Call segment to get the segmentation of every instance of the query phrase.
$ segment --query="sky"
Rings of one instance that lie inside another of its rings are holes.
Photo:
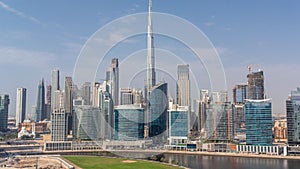
[[[232,100],[231,91],[235,84],[246,83],[247,66],[252,65],[253,70],[263,69],[265,77],[265,88],[267,97],[272,99],[274,114],[285,114],[285,102],[291,90],[295,90],[300,84],[300,78],[297,78],[300,71],[300,32],[300,24],[299,20],[300,14],[300,2],[296,0],[281,1],[277,0],[264,0],[243,1],[237,0],[214,1],[191,0],[187,1],[177,0],[166,0],[162,1],[154,0],[153,5],[153,11],[175,15],[186,20],[194,25],[206,35],[219,53],[225,72],[229,99]],[[63,76],[72,76],[79,53],[86,42],[98,29],[120,17],[141,12],[148,12],[148,0],[122,0],[80,1],[42,0],[44,1],[22,0],[16,1],[0,0],[0,74],[1,78],[0,89],[0,94],[9,94],[11,100],[10,109],[10,115],[15,114],[16,90],[19,86],[27,88],[27,113],[30,113],[32,105],[36,105],[37,89],[39,79],[44,78],[47,84],[51,84],[51,69],[58,67],[61,73],[61,83],[63,87]],[[142,50],[146,48],[146,35],[140,35],[131,38],[115,47],[106,57],[123,57],[125,52],[127,56],[135,50],[142,54]],[[158,53],[156,62],[160,61],[159,53],[163,56],[168,56],[168,51],[180,55],[186,60],[192,54],[186,51],[186,47],[175,40],[167,37],[156,35],[155,40],[155,47],[165,49]],[[194,72],[196,81],[200,81],[198,88],[207,88],[207,77],[199,64],[200,72]],[[107,65],[101,63],[96,79],[102,79],[105,75],[103,71],[110,64],[108,60]],[[174,71],[176,71],[176,61],[174,61]],[[128,68],[120,65],[123,70]],[[155,31],[155,19],[153,25]],[[169,78],[162,75],[162,78]]]

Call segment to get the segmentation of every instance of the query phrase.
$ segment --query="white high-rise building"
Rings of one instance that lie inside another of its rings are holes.
[[[56,91],[60,90],[60,83],[59,79],[60,79],[59,73],[59,69],[57,68],[56,68],[52,70],[52,80],[51,95],[51,111],[52,113],[54,109],[58,109],[59,108],[54,106],[56,105],[52,103],[59,102],[56,100],[54,100],[58,98],[56,97],[55,96]]]
[[[16,127],[18,127],[19,123],[21,123],[25,120],[26,112],[26,95],[27,91],[26,88],[17,88],[16,106]]]

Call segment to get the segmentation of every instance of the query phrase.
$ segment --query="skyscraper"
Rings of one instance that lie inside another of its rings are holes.
[[[233,89],[233,96],[234,112],[233,110],[234,116],[234,131],[237,132],[244,132],[245,128],[245,113],[244,108],[246,101],[247,98],[248,100],[248,85],[244,84],[237,84]]]
[[[149,127],[150,117],[150,102],[149,104],[150,98],[150,94],[152,87],[156,84],[155,65],[154,46],[153,26],[152,25],[152,0],[149,0],[148,22],[148,26],[147,41],[147,74],[145,88],[145,99],[144,101],[146,106],[145,113],[145,137],[149,137],[149,132],[150,125]]]
[[[91,105],[91,84],[90,82],[86,82],[81,86],[80,91],[80,96],[83,98],[85,105]]]
[[[246,127],[246,144],[249,145],[258,145],[263,146],[272,145],[272,107],[270,99],[266,99],[264,100],[247,100],[245,105]]]
[[[65,102],[64,100],[65,109],[66,113],[68,113],[72,114],[73,102],[73,94],[74,96],[73,89],[73,84],[72,77],[67,76],[66,78],[65,76],[65,98],[64,96]]]
[[[167,130],[167,117],[168,101],[167,90],[168,92],[168,87],[167,83],[161,83],[152,87],[150,95],[150,115],[149,120],[150,126],[149,131],[149,135],[153,140],[154,143],[160,143],[165,140],[166,136],[167,133],[163,133]]]
[[[95,82],[94,84],[93,91],[93,96],[92,94],[93,102],[93,106],[98,107],[100,107],[99,95],[100,89],[101,84],[99,82]]]
[[[72,124],[73,108],[74,91],[74,83],[73,85],[72,77],[66,76],[65,79],[65,83],[64,100],[64,106],[65,110],[68,115],[68,133],[70,133],[72,129]]]
[[[35,120],[37,122],[44,120],[46,118],[45,103],[45,94],[44,79],[42,79],[39,83],[38,88],[37,103],[36,107]]]
[[[286,108],[287,126],[287,130],[288,144],[291,145],[295,145],[300,143],[300,87],[298,87],[297,90],[293,91],[291,91],[291,95],[287,101],[286,99]]]
[[[51,87],[52,85],[51,92],[52,92],[51,97],[51,113],[55,108],[58,109],[58,107],[54,107],[56,106],[52,103],[57,102],[59,102],[54,100],[58,97],[56,97],[54,96],[56,91],[59,90],[60,90],[60,79],[59,70],[60,69],[56,68],[52,70],[52,83]]]
[[[264,78],[263,71],[259,71],[257,72],[253,72],[247,75],[248,83],[248,99],[255,100],[261,100],[265,98],[264,87]]]
[[[110,87],[109,94],[110,92],[113,102],[114,106],[120,105],[119,104],[119,65],[118,60],[117,58],[113,58],[111,64],[112,65],[108,68],[107,73],[106,80]]]
[[[190,101],[191,103],[190,89],[189,70],[189,65],[187,64],[183,65],[177,65],[177,104],[180,106],[188,106],[188,130],[190,130],[191,126],[191,120],[190,105],[191,107]]]
[[[68,125],[67,114],[66,114],[64,109],[62,108],[60,109],[56,109],[52,112],[51,117],[51,123],[52,121],[51,130],[51,141],[66,141],[67,135],[67,127]]]
[[[149,92],[153,85],[154,86],[156,83],[155,66],[154,46],[153,26],[152,25],[152,0],[149,0],[149,5],[148,28],[147,41],[148,39],[147,45],[148,43],[147,52],[147,91]]]
[[[95,140],[99,138],[100,134],[100,123],[99,119],[100,113],[100,109],[99,107],[95,107],[91,105],[74,105],[74,111],[73,118],[75,118],[74,125],[73,134],[74,138],[82,140]]]
[[[248,85],[244,84],[237,84],[239,85],[235,85],[235,87],[233,89],[233,103],[235,104],[239,104],[244,103],[247,101],[244,99],[248,99]]]
[[[45,107],[46,111],[46,119],[50,120],[51,118],[51,112],[52,114],[51,109],[51,99],[52,91],[52,87],[51,85],[47,85],[46,88],[46,103]]]
[[[103,92],[101,98],[102,103],[101,104],[101,123],[100,121],[101,127],[101,137],[99,138],[106,139],[112,139],[113,137],[114,122],[113,113],[113,102],[110,96],[109,92]]]
[[[57,99],[59,103],[58,104],[58,108],[55,108],[51,114],[51,123],[52,121],[51,130],[51,141],[64,141],[67,139],[68,125],[68,115],[63,107],[63,97],[62,93],[60,93],[58,98]],[[58,89],[57,92],[60,92]]]
[[[52,87],[51,85],[47,85],[46,88],[46,104],[47,104],[51,105],[51,101]]]
[[[178,65],[177,68],[177,104],[180,106],[190,106],[190,88],[189,71],[189,66],[188,64],[186,65]]]
[[[0,131],[5,131],[7,130],[8,122],[8,110],[10,101],[9,96],[10,95],[0,95]]]
[[[212,95],[213,95],[211,101],[207,107],[205,108],[206,112],[205,119],[206,117],[205,128],[206,134],[206,138],[212,140],[231,140],[233,137],[233,123],[232,108],[232,104],[229,102],[227,100],[226,92],[213,92]]]
[[[208,90],[201,90],[200,93],[200,100],[195,102],[197,102],[196,114],[197,112],[198,118],[198,130],[199,132],[203,131],[203,133],[205,129],[206,117],[206,109],[208,108],[209,104],[209,94]]]
[[[168,110],[169,122],[169,137],[175,137],[180,138],[180,136],[183,140],[183,138],[187,139],[188,131],[188,107],[186,106],[179,106],[174,109],[170,109]]]
[[[18,127],[19,123],[21,123],[25,120],[26,112],[26,90],[27,92],[26,88],[17,88],[16,106],[16,127]]]

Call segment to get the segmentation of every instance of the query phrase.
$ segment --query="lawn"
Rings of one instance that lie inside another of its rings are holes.
[[[163,164],[164,163],[151,162],[133,159],[117,158],[102,157],[96,156],[64,156],[64,158],[70,161],[81,168],[86,169],[172,169],[176,168],[178,169],[181,167],[177,167]]]

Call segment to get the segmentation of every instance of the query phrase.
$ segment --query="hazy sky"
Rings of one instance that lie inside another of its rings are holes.
[[[204,32],[218,50],[225,69],[227,80],[227,85],[231,100],[231,90],[235,84],[246,83],[247,65],[253,65],[254,70],[261,69],[265,72],[265,87],[267,96],[273,99],[273,113],[285,113],[285,100],[291,91],[300,85],[299,73],[300,69],[300,32],[300,9],[300,2],[296,0],[283,1],[275,0],[255,0],[249,1],[231,0],[225,1],[173,0],[153,1],[153,11],[172,14],[187,20]],[[0,74],[1,78],[0,93],[10,95],[11,100],[10,113],[14,115],[16,91],[17,87],[25,87],[28,91],[28,100],[27,109],[29,114],[32,105],[36,104],[37,87],[39,80],[44,77],[47,85],[51,80],[51,70],[56,67],[60,67],[61,75],[61,86],[65,75],[72,75],[74,66],[80,50],[90,36],[104,25],[122,16],[139,12],[146,12],[148,7],[148,0],[129,0],[73,1],[50,0],[36,1],[30,0],[8,1],[0,0]],[[157,36],[155,46],[163,49],[170,50],[175,46],[178,55],[181,48],[174,40]],[[140,36],[132,39],[132,43],[128,43],[128,49],[131,45],[140,44],[139,50],[146,48],[146,36]],[[121,57],[126,49],[121,52],[115,49],[112,53],[115,57]],[[204,84],[198,88],[208,88]],[[105,76],[100,72],[99,79]]]

